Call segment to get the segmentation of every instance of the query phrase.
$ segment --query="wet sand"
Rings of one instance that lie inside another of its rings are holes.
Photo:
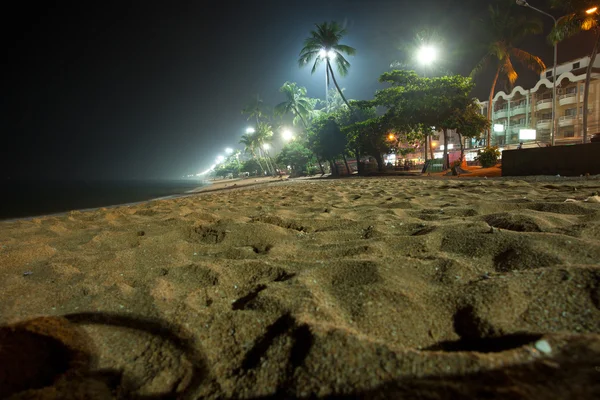
[[[426,399],[481,398],[508,399],[592,399],[600,394],[600,178],[564,178],[488,179],[387,177],[334,180],[294,180],[133,205],[0,223],[0,398],[164,398],[243,398],[346,397]]]

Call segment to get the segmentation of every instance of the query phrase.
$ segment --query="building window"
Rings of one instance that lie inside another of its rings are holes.
[[[573,63],[573,69],[577,69],[580,68],[580,62],[575,62],[577,63]]]
[[[576,108],[573,108],[565,110],[565,116],[576,116],[577,114],[577,110]]]
[[[575,94],[577,91],[577,87],[575,86],[571,86],[573,87],[568,87],[565,89],[565,93],[568,94]]]
[[[563,133],[563,137],[566,138],[571,138],[575,137],[575,132],[573,131],[567,131]]]
[[[551,71],[547,71],[546,74],[546,78],[548,78],[552,77],[552,71],[550,70]]]

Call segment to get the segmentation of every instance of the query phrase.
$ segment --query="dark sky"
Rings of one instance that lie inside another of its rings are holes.
[[[248,123],[240,111],[257,92],[271,106],[281,100],[278,89],[286,80],[299,82],[314,97],[324,97],[323,70],[311,76],[309,68],[299,70],[296,60],[303,41],[316,22],[335,20],[346,25],[348,32],[344,42],[357,49],[349,75],[338,80],[350,99],[369,99],[380,86],[376,80],[398,56],[398,44],[410,39],[416,26],[436,26],[447,34],[447,39],[469,50],[470,20],[486,13],[487,0],[431,0],[409,1],[392,0],[214,1],[63,1],[38,4],[26,2],[17,9],[4,11],[3,58],[8,68],[3,74],[2,115],[2,142],[0,146],[0,177],[90,178],[174,178],[206,169],[226,146],[236,146]],[[525,50],[536,52],[551,65],[552,48],[541,36],[524,43]],[[458,63],[458,72],[468,73],[479,54],[468,51]],[[483,96],[489,89],[490,75],[483,74],[477,81],[476,95]],[[530,85],[537,79],[533,73],[524,73],[517,84]],[[570,53],[585,54],[588,47],[568,45]],[[533,5],[545,6],[545,0],[532,1]]]

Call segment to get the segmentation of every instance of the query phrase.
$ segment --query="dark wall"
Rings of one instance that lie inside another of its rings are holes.
[[[548,175],[575,176],[584,175],[588,173],[591,175],[600,174],[600,143],[583,144],[566,146],[560,146],[514,150],[505,150],[502,154],[502,176]]]

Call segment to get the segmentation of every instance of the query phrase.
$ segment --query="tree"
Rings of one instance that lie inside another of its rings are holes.
[[[367,120],[355,123],[351,129],[356,130],[358,134],[357,134],[356,138],[359,147],[364,154],[368,154],[374,157],[377,163],[379,172],[384,171],[384,167],[383,155],[391,150],[391,143],[387,138],[389,127],[388,121],[386,121],[385,117],[375,117]]]
[[[336,120],[340,126],[342,133],[346,136],[347,144],[347,148],[351,154],[353,153],[357,163],[358,174],[363,174],[361,159],[361,155],[365,153],[362,140],[365,128],[357,124],[376,117],[376,112],[374,107],[368,102],[355,102],[352,102],[352,108],[344,107],[337,110],[335,114]]]
[[[242,110],[242,114],[248,115],[248,120],[255,119],[257,124],[262,119],[266,116],[266,111],[265,106],[262,100],[257,93],[256,98],[255,98]]]
[[[512,86],[519,76],[513,67],[513,59],[532,71],[539,73],[547,67],[540,58],[517,47],[522,40],[529,35],[542,33],[542,24],[540,20],[523,14],[521,10],[514,11],[518,6],[513,2],[506,2],[501,5],[490,5],[488,19],[480,21],[483,25],[482,35],[488,34],[485,54],[472,71],[471,76],[478,74],[493,60],[495,64],[496,73],[491,86],[488,103],[487,118],[491,121],[492,103],[498,78],[502,72]],[[487,142],[490,146],[491,132],[488,128]]]
[[[344,101],[343,97],[336,91],[338,90],[333,88],[329,90],[329,94],[325,101],[320,102],[325,106],[319,110],[320,113],[329,114],[335,113],[337,111],[343,109],[348,109],[348,107]],[[342,92],[346,89],[342,88]],[[350,104],[353,102],[350,100]]]
[[[430,78],[419,77],[414,71],[396,71],[382,74],[379,81],[390,83],[392,86],[377,92],[374,101],[376,105],[387,107],[384,120],[390,130],[407,134],[419,131],[425,134],[429,131],[428,127],[435,127],[444,133],[444,168],[448,168],[447,143],[449,129],[458,129],[459,123],[458,116],[465,112],[471,103],[470,93],[474,86],[471,78],[458,75]]]
[[[586,0],[560,0],[562,1],[553,0],[553,5],[567,14],[559,19],[557,25],[552,31],[548,38],[552,41],[561,41],[565,39],[576,35],[584,31],[594,30],[596,37],[590,56],[590,61],[587,68],[584,90],[583,109],[583,143],[587,143],[588,123],[588,110],[589,90],[592,70],[600,45],[600,33],[598,15],[597,10],[587,13],[586,10],[592,10],[597,4],[597,2]]]
[[[263,156],[265,161],[266,166],[270,173],[275,174],[275,168],[274,163],[269,154],[267,149],[268,145],[272,142],[273,138],[273,130],[271,125],[265,122],[259,121],[256,126],[255,132],[252,135],[254,139],[258,150],[258,154]]]
[[[337,169],[336,158],[344,153],[346,146],[346,139],[339,126],[336,122],[333,116],[323,116],[314,121],[309,132],[308,141],[308,145],[313,151],[324,159],[329,161],[332,173],[335,176],[340,175]]]
[[[250,174],[257,174],[259,170],[260,171],[263,171],[262,167],[258,162],[255,158],[248,160],[243,162],[241,166],[241,171],[246,172]]]
[[[260,145],[257,140],[256,136],[253,134],[243,134],[239,142],[239,143],[244,145],[244,151],[249,154],[251,154],[253,158],[256,162],[263,174],[265,170],[258,158],[256,153],[256,149],[260,147]]]
[[[484,131],[490,128],[490,122],[486,117],[481,114],[479,105],[473,100],[464,110],[460,110],[456,115],[456,119],[455,129],[459,137],[461,152],[460,161],[464,160],[464,148],[463,137],[479,139]]]
[[[316,24],[316,29],[311,31],[309,36],[304,42],[304,46],[301,51],[298,62],[300,67],[303,67],[309,63],[314,61],[311,73],[314,73],[319,65],[325,60],[327,89],[325,90],[327,95],[330,75],[340,95],[348,107],[350,106],[337,82],[331,63],[335,63],[339,74],[343,76],[347,75],[350,64],[344,56],[345,55],[351,56],[355,54],[356,50],[349,46],[340,44],[340,41],[347,32],[336,22],[324,22],[321,24]]]
[[[307,97],[307,91],[305,87],[302,87],[293,82],[285,82],[280,89],[280,92],[284,94],[286,98],[286,100],[276,105],[274,111],[276,115],[282,116],[288,114],[294,115],[293,124],[297,126],[300,121],[305,129],[306,129],[313,113],[317,100]]]
[[[293,176],[298,176],[306,172],[307,172],[307,164],[313,160],[312,152],[301,143],[297,141],[292,141],[284,146],[277,158],[278,163],[291,167]]]
[[[307,97],[307,91],[305,87],[298,86],[296,83],[287,82],[280,88],[280,92],[284,93],[286,100],[276,106],[274,110],[276,114],[282,116],[289,113],[294,114],[293,124],[296,125],[301,122],[305,130],[308,130],[310,122],[317,113],[316,113],[314,108],[318,101],[318,100]],[[322,174],[324,174],[324,170],[320,160],[317,155],[317,160]]]

